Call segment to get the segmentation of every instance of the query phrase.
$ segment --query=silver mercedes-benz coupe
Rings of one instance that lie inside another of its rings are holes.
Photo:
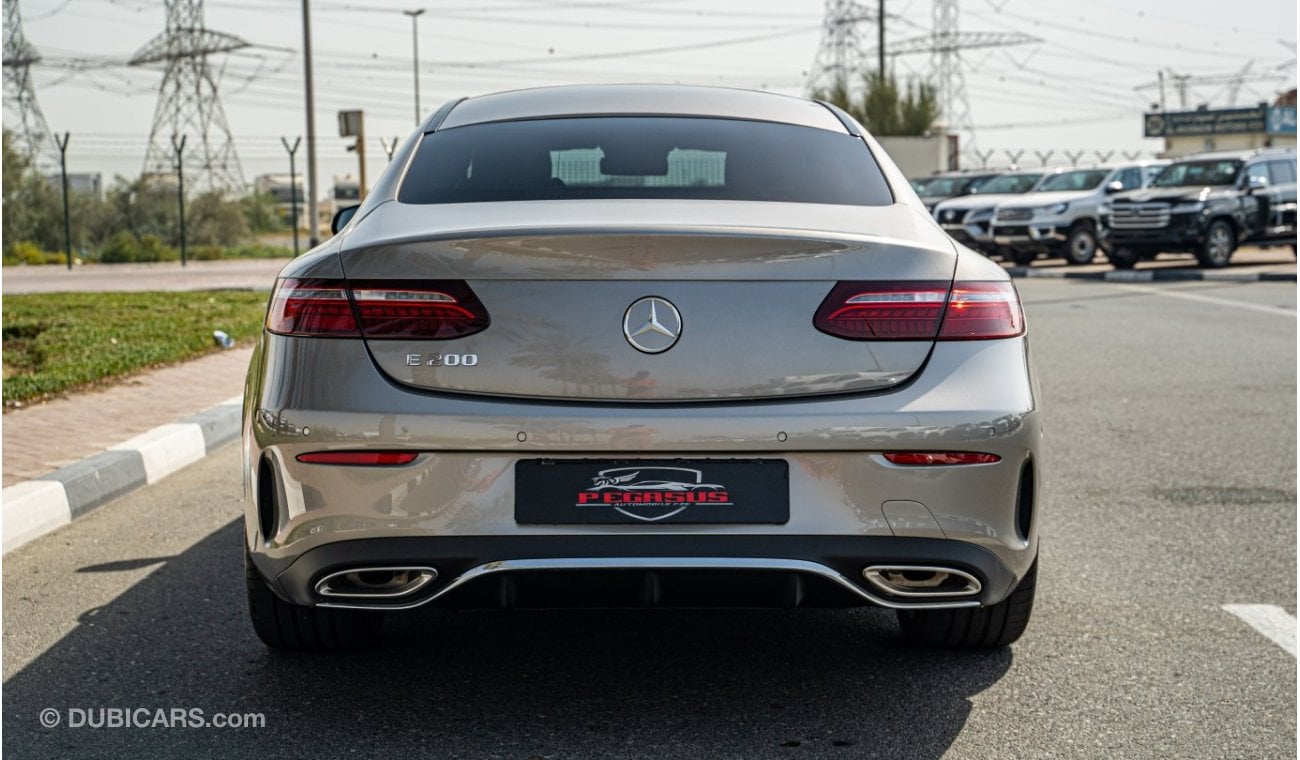
[[[407,140],[361,205],[336,217],[333,237],[282,269],[247,379],[243,430],[248,591],[252,621],[270,647],[327,651],[375,641],[383,614],[418,607],[881,607],[896,610],[903,636],[925,647],[999,647],[1017,640],[1028,623],[1035,591],[1040,427],[1021,303],[1004,270],[945,235],[878,144],[850,116],[827,104],[773,94],[702,87],[627,85],[541,88],[457,100],[441,107]]]

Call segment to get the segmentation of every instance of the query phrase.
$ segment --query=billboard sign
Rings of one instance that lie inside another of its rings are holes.
[[[1144,137],[1169,137],[1235,134],[1264,133],[1268,125],[1271,109],[1263,105],[1249,108],[1223,109],[1205,109],[1193,111],[1148,113],[1144,115]],[[1294,108],[1292,112],[1291,128],[1294,132]]]

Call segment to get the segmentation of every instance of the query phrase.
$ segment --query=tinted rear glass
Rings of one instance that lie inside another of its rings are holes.
[[[1232,185],[1242,165],[1240,161],[1225,159],[1223,160],[1207,160],[1183,162],[1170,164],[1150,184],[1156,187]]]
[[[1038,183],[1042,176],[1041,174],[1017,174],[1015,175],[1004,175],[993,178],[979,187],[977,193],[982,194],[1017,194],[1026,193]]]
[[[1063,191],[1079,191],[1095,189],[1110,174],[1110,170],[1080,170],[1059,173],[1047,178],[1034,188],[1034,192]]]
[[[869,150],[858,137],[814,128],[763,122],[720,119],[653,117],[607,117],[533,120],[472,125],[426,134],[398,194],[399,202],[417,204],[574,199],[635,198],[745,200],[876,206],[893,203],[891,192]]]

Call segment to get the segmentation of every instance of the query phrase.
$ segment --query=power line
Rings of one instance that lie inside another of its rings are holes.
[[[1042,41],[1028,35],[984,32],[972,33],[959,32],[957,0],[934,0],[932,6],[933,24],[928,46],[931,57],[932,80],[938,92],[939,101],[950,130],[965,133],[967,138],[961,149],[972,155],[977,150],[975,129],[972,121],[961,52],[965,49],[984,48],[996,48]],[[925,37],[914,42],[906,40],[895,44],[894,49],[904,53],[910,43],[919,51],[926,50]]]
[[[128,63],[133,66],[164,65],[164,76],[160,89],[144,164],[144,174],[167,174],[175,166],[166,139],[195,134],[199,142],[185,159],[179,150],[174,151],[181,171],[187,164],[194,173],[192,182],[196,188],[207,191],[239,193],[244,189],[243,175],[229,125],[208,60],[208,56],[249,47],[249,43],[236,36],[207,29],[204,24],[202,0],[166,0],[167,17],[165,30],[139,50]]]
[[[995,9],[997,14],[1031,23],[1035,25],[1056,29],[1083,36],[1138,45],[1146,49],[1163,49],[1195,54],[1199,56],[1210,56],[1238,58],[1235,54],[1204,49],[1203,47],[1190,47],[1175,43],[1171,44],[1152,39],[1148,36],[1135,35],[1131,36],[1100,31],[1087,24],[1086,19],[1079,17],[1077,24],[1067,24],[1025,15],[1001,9]],[[977,12],[972,15],[981,16]]]
[[[809,93],[821,92],[848,93],[852,86],[867,70],[867,59],[857,32],[857,25],[864,21],[880,22],[875,16],[870,14],[855,0],[826,0],[820,44],[808,76],[807,89]]]
[[[594,53],[542,57],[538,58],[504,59],[489,61],[460,62],[456,61],[434,61],[432,64],[446,68],[472,68],[543,63],[555,61],[605,60],[729,46],[804,34],[819,28],[814,26],[794,28],[772,33],[735,38],[652,48]]]
[[[4,0],[4,26],[5,32],[3,53],[4,107],[7,116],[6,123],[16,125],[15,135],[16,149],[40,169],[45,170],[53,166],[56,147],[51,132],[37,100],[31,73],[34,65],[41,62],[42,57],[26,39],[22,30],[22,21],[18,0]]]

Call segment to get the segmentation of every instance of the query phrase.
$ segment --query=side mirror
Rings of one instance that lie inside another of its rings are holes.
[[[1124,186],[1122,182],[1116,180],[1107,184],[1105,188],[1105,194],[1111,194],[1125,190]]]
[[[1269,180],[1265,177],[1254,175],[1248,176],[1247,189],[1250,191],[1260,190],[1269,187]]]
[[[331,233],[336,234],[344,227],[345,227],[354,216],[360,207],[358,204],[353,206],[345,207],[336,211],[331,221]]]

